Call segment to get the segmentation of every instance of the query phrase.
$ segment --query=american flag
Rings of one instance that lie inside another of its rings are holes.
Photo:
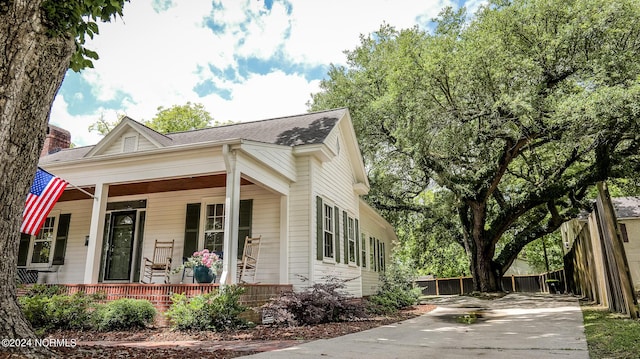
[[[25,207],[23,214],[23,221],[20,230],[24,234],[35,235],[39,232],[49,213],[65,189],[68,183],[65,181],[39,168],[38,169],[31,187],[30,192],[27,197]]]

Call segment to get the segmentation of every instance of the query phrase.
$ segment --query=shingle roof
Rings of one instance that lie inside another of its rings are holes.
[[[169,134],[165,135],[173,140],[173,145],[178,145],[238,138],[266,143],[291,146],[322,143],[336,123],[344,114],[346,109],[333,110],[258,121],[233,124],[192,131]]]
[[[617,218],[640,218],[640,197],[619,197],[617,198],[612,198],[612,202],[615,209]]]
[[[251,122],[246,122],[203,129],[163,135],[145,127],[143,131],[154,138],[158,142],[167,147],[190,144],[238,139],[288,146],[296,146],[322,143],[340,118],[347,112],[346,108],[338,109],[263,120]],[[74,160],[82,158],[96,146],[81,147],[63,150],[40,159],[40,164]]]

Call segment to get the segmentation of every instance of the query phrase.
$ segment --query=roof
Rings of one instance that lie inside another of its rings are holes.
[[[619,197],[617,198],[612,198],[612,202],[616,212],[616,216],[618,219],[631,218],[640,218],[640,197]]]
[[[168,147],[200,143],[239,139],[286,146],[294,146],[318,144],[322,143],[336,124],[347,112],[346,108],[337,109],[262,120],[258,121],[238,123],[196,130],[175,133],[161,134],[131,119],[127,120],[134,122],[137,129],[163,146]],[[82,158],[91,152],[98,145],[67,149],[58,152],[41,158],[40,164],[65,161],[70,161]]]

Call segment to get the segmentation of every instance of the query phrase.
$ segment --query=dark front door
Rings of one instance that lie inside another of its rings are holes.
[[[113,212],[111,217],[109,241],[106,258],[105,276],[103,280],[130,280],[131,267],[133,255],[133,250],[135,229],[136,211],[124,211],[122,212]]]

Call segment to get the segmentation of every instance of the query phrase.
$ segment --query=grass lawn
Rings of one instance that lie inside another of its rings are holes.
[[[586,306],[582,307],[585,329],[590,357],[592,359],[608,358],[625,359],[632,359],[640,358],[640,320],[633,320],[624,318],[621,314],[611,313],[604,309]]]

